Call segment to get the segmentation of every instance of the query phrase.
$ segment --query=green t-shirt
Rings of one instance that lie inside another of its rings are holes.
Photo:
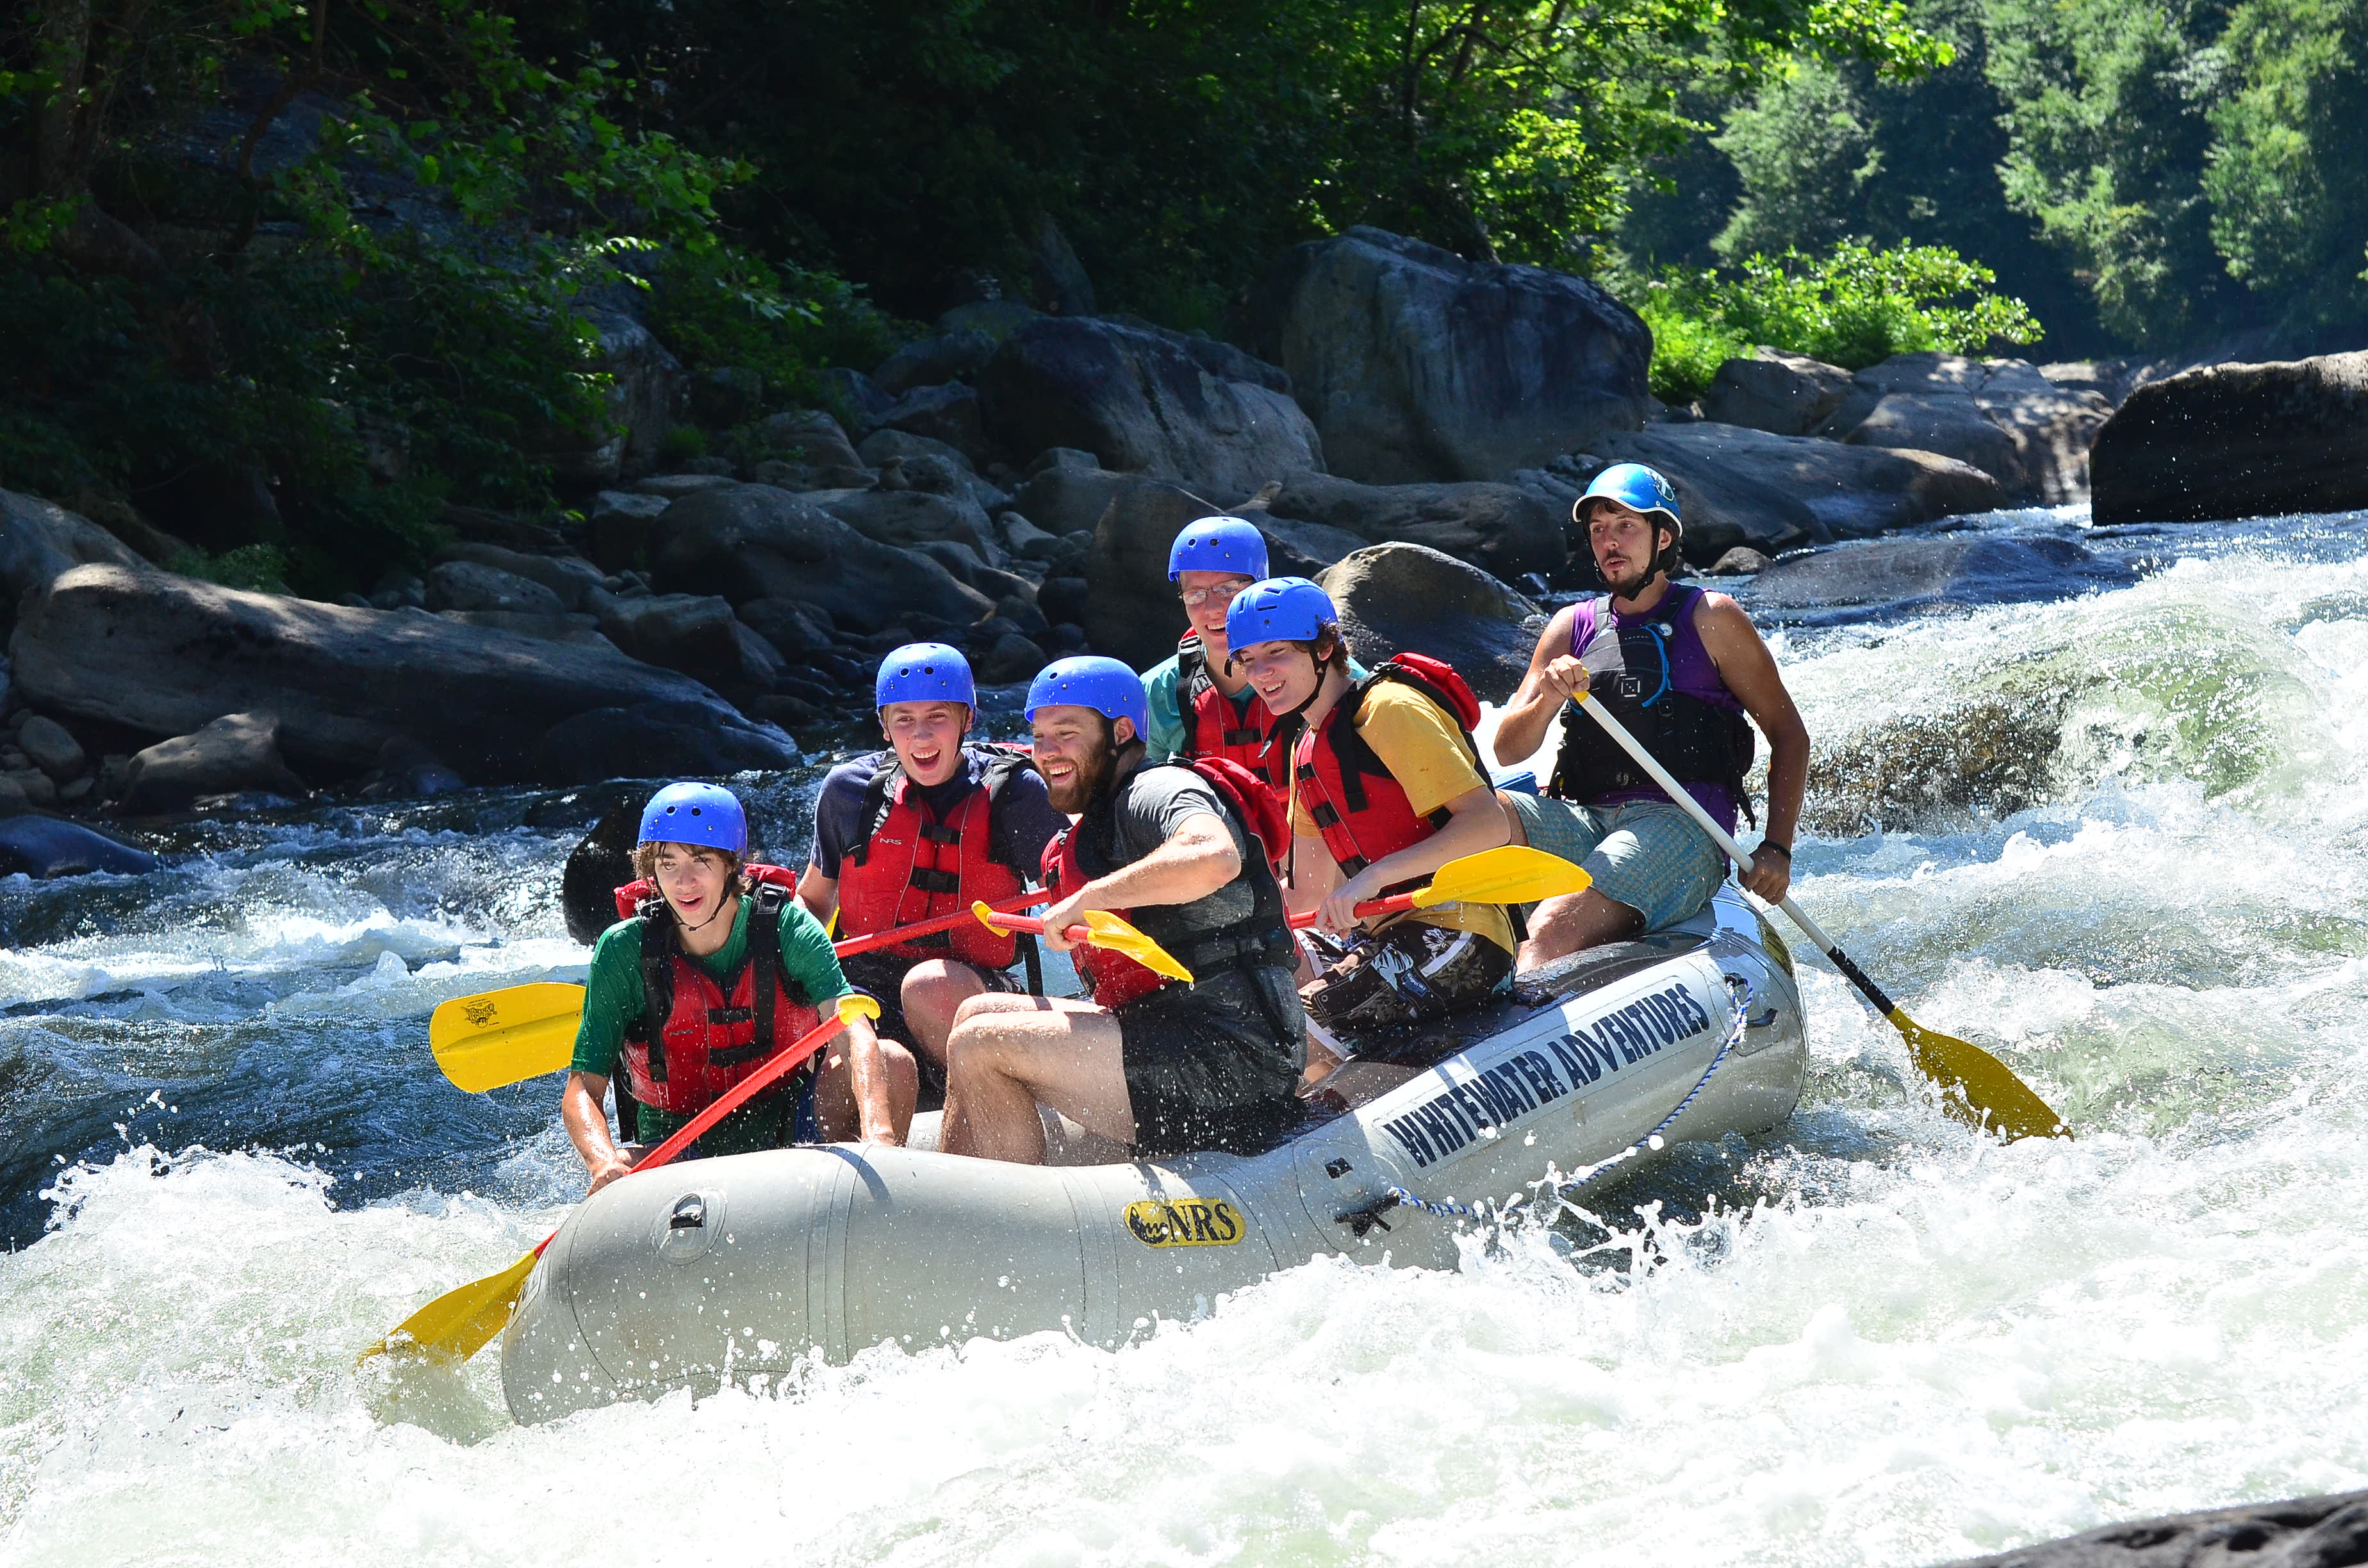
[[[626,1028],[643,1014],[646,1000],[641,972],[643,920],[631,917],[611,926],[598,939],[586,977],[585,1000],[570,1069],[609,1079],[618,1074]],[[826,931],[802,905],[792,898],[783,903],[779,926],[783,974],[821,1006],[853,990],[845,979]],[[785,1141],[783,1091],[777,1086],[761,1094],[705,1133],[699,1142],[703,1153],[724,1154],[773,1147]],[[691,960],[720,983],[731,974],[747,952],[753,898],[741,897],[729,937],[716,952]],[[690,1119],[644,1105],[638,1106],[637,1136],[643,1142],[659,1142]]]

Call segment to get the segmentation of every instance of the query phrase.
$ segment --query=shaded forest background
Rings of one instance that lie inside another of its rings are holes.
[[[417,562],[450,531],[455,507],[548,517],[578,502],[553,458],[602,420],[601,320],[630,313],[693,367],[757,369],[770,408],[820,402],[824,366],[871,367],[946,308],[985,297],[1121,312],[1225,337],[1262,274],[1290,244],[1368,222],[1481,257],[1588,273],[1647,314],[1661,345],[1656,387],[1679,397],[1735,347],[1762,340],[1859,363],[1905,347],[1992,347],[2044,358],[2353,347],[2368,331],[2368,0],[564,0],[516,12],[454,0],[53,0],[0,25],[0,486],[53,496],[121,529],[165,528],[186,571],[330,596]]]

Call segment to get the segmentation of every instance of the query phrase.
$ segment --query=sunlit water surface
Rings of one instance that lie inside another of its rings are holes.
[[[1019,1564],[1270,1562],[1914,1564],[1999,1549],[2134,1515],[2368,1485],[2368,1103],[2360,1077],[2368,943],[2368,532],[2351,516],[2120,537],[2154,572],[2102,597],[1776,634],[1813,733],[1863,758],[1936,726],[2043,722],[2051,740],[2030,803],[1999,820],[1943,805],[1888,811],[1891,830],[1802,840],[1796,892],[1920,1020],[1983,1042],[2069,1116],[2080,1139],[1998,1148],[1939,1116],[1900,1049],[1827,970],[1804,970],[1815,1071],[1800,1111],[1771,1136],[1687,1148],[1598,1204],[1626,1233],[1574,1267],[1537,1234],[1516,1234],[1447,1275],[1312,1263],[1116,1354],[1047,1336],[815,1368],[791,1391],[610,1409],[531,1430],[507,1420],[490,1353],[457,1375],[356,1371],[353,1354],[432,1294],[515,1258],[582,1192],[547,1080],[473,1098],[443,1083],[425,1049],[426,1014],[446,996],[582,972],[554,902],[557,867],[604,797],[509,794],[182,829],[154,876],[0,885],[0,1218],[17,1250],[0,1260],[0,1556],[11,1563],[988,1562]],[[759,828],[795,859],[816,768],[759,791]],[[2078,515],[2021,514],[1984,526],[2079,536]]]

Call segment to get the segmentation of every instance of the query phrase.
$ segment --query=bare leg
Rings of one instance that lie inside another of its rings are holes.
[[[1100,1136],[1131,1145],[1135,1136],[1134,1118],[1123,1074],[1121,1033],[1114,1017],[1098,1007],[1053,999],[986,994],[962,1006],[948,1045],[948,1091],[939,1146],[945,1153],[1041,1165],[1045,1154],[1037,1103],[1047,1104]]]
[[[907,1042],[914,1050],[941,1064],[945,1059],[945,1045],[960,1006],[972,996],[988,994],[987,986],[974,968],[960,960],[928,960],[916,964],[906,972],[900,988],[900,1005],[914,1039]]]
[[[849,1059],[841,1042],[836,1041],[825,1051],[825,1060],[815,1085],[815,1113],[823,1142],[852,1141],[860,1134],[860,1121],[856,1104]],[[901,1143],[908,1134],[918,1094],[918,1073],[912,1054],[899,1042],[882,1038],[878,1044],[887,1074],[891,1117],[896,1137]]]
[[[1638,933],[1644,925],[1641,913],[1590,888],[1578,893],[1542,901],[1528,918],[1530,935],[1518,954],[1517,970],[1531,970],[1581,949],[1624,938]]]

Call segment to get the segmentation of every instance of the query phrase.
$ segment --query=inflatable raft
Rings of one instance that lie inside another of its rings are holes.
[[[1434,1028],[1419,1048],[1344,1065],[1311,1101],[1309,1119],[1283,1145],[1254,1157],[1200,1153],[1170,1161],[1022,1166],[947,1156],[922,1147],[808,1146],[689,1163],[624,1178],[587,1199],[563,1227],[530,1278],[503,1342],[502,1374],[508,1408],[520,1422],[540,1422],[589,1406],[784,1373],[814,1352],[836,1363],[884,1341],[912,1346],[1056,1330],[1109,1347],[1145,1333],[1156,1319],[1205,1314],[1220,1294],[1326,1253],[1413,1267],[1452,1267],[1470,1210],[1525,1192],[1552,1167],[1566,1174],[1614,1159],[1660,1131],[1660,1144],[1768,1130],[1791,1114],[1804,1080],[1805,1051],[1800,1004],[1784,949],[1730,885],[1696,921],[1639,940],[1595,949],[1529,975],[1505,1004]],[[1053,1159],[1082,1157],[1074,1141]]]

